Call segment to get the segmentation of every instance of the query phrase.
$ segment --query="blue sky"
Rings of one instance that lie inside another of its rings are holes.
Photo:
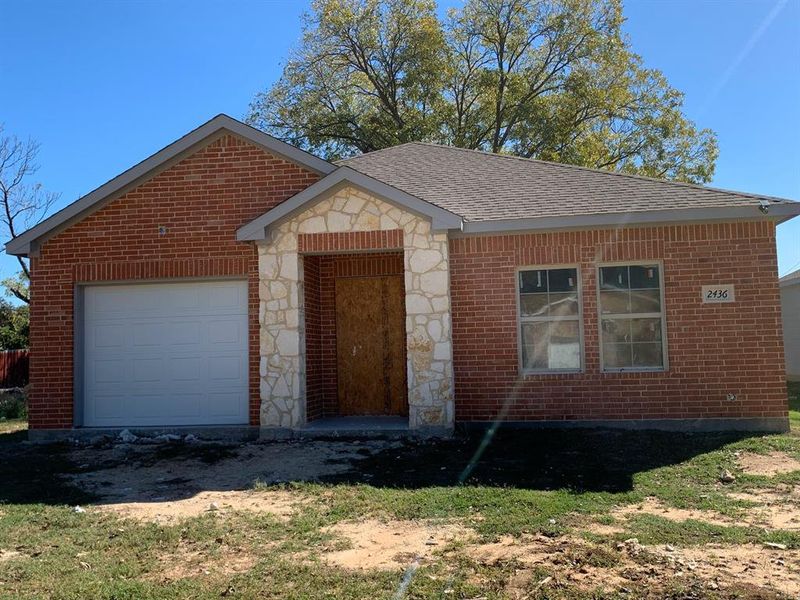
[[[224,1],[57,1],[1,0],[0,19],[3,23],[4,52],[0,53],[0,120],[9,132],[41,142],[39,180],[50,190],[61,192],[60,207],[78,198],[220,112],[243,118],[251,98],[277,78],[288,51],[300,36],[300,16],[309,3],[298,0]],[[626,27],[634,49],[644,57],[645,64],[662,70],[674,87],[686,92],[685,112],[700,125],[717,131],[721,150],[713,186],[800,199],[800,0],[629,0],[625,3]],[[800,266],[800,217],[778,228],[779,272],[783,274]],[[0,258],[0,274],[4,277],[16,271],[13,259]],[[459,0],[448,0],[439,6],[457,5]]]

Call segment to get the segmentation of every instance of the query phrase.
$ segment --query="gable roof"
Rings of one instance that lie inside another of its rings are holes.
[[[784,199],[535,160],[425,143],[413,142],[355,157],[333,164],[279,140],[222,113],[5,244],[7,254],[26,255],[36,251],[40,243],[227,132],[232,133],[275,154],[324,176],[321,180],[239,229],[236,237],[241,240],[263,239],[267,227],[295,212],[306,203],[337,186],[349,183],[415,212],[430,217],[435,229],[453,229],[471,233],[628,225],[633,224],[768,218],[781,222],[800,214],[800,203]]]
[[[224,114],[220,114],[116,177],[84,196],[7,243],[5,247],[8,254],[27,255],[36,249],[41,241],[100,208],[108,202],[120,196],[130,189],[150,178],[168,166],[194,152],[214,138],[226,132],[234,134],[268,151],[322,175],[326,175],[337,169],[335,165],[277,139]]]
[[[431,218],[433,230],[461,229],[462,220],[460,216],[350,168],[344,165],[297,194],[277,205],[259,217],[237,230],[237,240],[258,240],[265,239],[268,227],[299,213],[321,196],[350,185],[357,187],[414,213]]]
[[[789,200],[562,164],[419,142],[413,142],[343,160],[337,163],[371,176],[408,193],[462,216],[465,232],[492,231],[633,223],[760,217],[759,207],[765,202],[770,218],[789,218],[800,213],[800,204]]]

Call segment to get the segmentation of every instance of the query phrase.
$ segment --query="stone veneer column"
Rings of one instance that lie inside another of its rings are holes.
[[[409,426],[413,428],[434,427],[452,427],[454,423],[453,377],[448,246],[447,233],[431,233],[430,222],[417,218],[415,223],[404,225],[406,308],[407,358],[409,409]]]
[[[260,352],[261,426],[265,428],[295,428],[305,424],[305,350],[302,283],[302,258],[298,256],[296,236],[300,233],[346,232],[403,229],[404,244],[409,424],[411,428],[453,427],[454,418],[448,246],[447,233],[432,233],[429,221],[353,188],[345,188],[273,230],[269,240],[259,244]]]
[[[271,233],[272,239],[258,246],[259,262],[260,393],[261,398],[260,421],[262,427],[279,428],[295,428],[305,424],[305,355],[304,322],[302,311],[302,265],[297,252],[297,235],[279,230]]]

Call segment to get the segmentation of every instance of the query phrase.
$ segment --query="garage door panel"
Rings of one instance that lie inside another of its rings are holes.
[[[118,359],[116,360],[99,360],[95,361],[92,371],[92,381],[99,384],[106,383],[113,383],[123,381],[125,377],[126,362]]]
[[[125,403],[125,397],[119,394],[97,394],[96,399],[97,403],[96,414],[98,418],[109,420],[118,420],[125,413],[124,409]]]
[[[162,345],[164,341],[164,337],[166,333],[163,321],[149,322],[144,322],[134,319],[130,319],[129,324],[131,328],[131,335],[128,341],[128,346],[140,347],[145,346],[157,347]]]
[[[229,392],[219,391],[221,392],[209,392],[207,398],[208,400],[206,408],[207,412],[214,417],[221,418],[232,418],[237,415],[232,411],[235,404],[235,396]]]
[[[238,346],[242,340],[246,333],[242,331],[242,324],[239,320],[225,319],[218,320],[209,322],[207,328],[209,342],[216,345],[223,344],[233,344]]]
[[[190,356],[188,357],[173,357],[169,358],[169,367],[174,381],[184,382],[195,382],[200,380],[201,378],[203,360],[198,356]]]
[[[176,308],[181,311],[186,313],[190,313],[195,310],[201,308],[202,304],[199,291],[196,287],[180,286],[176,286],[167,290],[163,298],[168,306]]]
[[[163,406],[166,401],[170,406],[170,416],[185,419],[190,422],[201,417],[202,395],[187,393],[175,393],[167,395],[149,393],[151,394],[132,394],[128,400],[134,416],[141,419],[159,419],[163,417]]]
[[[165,337],[164,341],[165,345],[180,346],[188,345],[193,346],[200,344],[203,338],[203,331],[205,323],[199,320],[185,321],[174,320],[174,321],[164,323],[163,327],[165,332]]]
[[[93,335],[88,338],[96,348],[119,348],[125,346],[125,328],[120,325],[99,323],[93,330]]]
[[[84,295],[84,423],[90,426],[179,425],[248,423],[248,349],[247,286],[245,282],[195,282],[174,284],[153,284],[86,287]]]
[[[243,373],[243,363],[240,356],[219,356],[210,360],[208,364],[209,376],[212,382],[222,382],[241,381]]]
[[[211,289],[208,298],[208,307],[216,309],[223,309],[236,310],[236,308],[246,303],[246,299],[242,298],[242,289],[236,288],[219,286]],[[246,295],[246,288],[244,291]]]
[[[165,380],[164,365],[163,361],[159,359],[149,358],[135,358],[131,361],[132,373],[132,383],[141,383],[160,382]]]

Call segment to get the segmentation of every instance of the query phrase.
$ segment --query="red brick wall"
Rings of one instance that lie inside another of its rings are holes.
[[[73,425],[73,301],[76,282],[240,276],[249,280],[250,338],[250,424],[258,424],[259,401],[258,346],[258,294],[257,257],[254,245],[235,241],[235,229],[318,180],[317,174],[272,155],[236,137],[225,135],[42,244],[40,257],[32,259],[31,298],[31,368],[30,427],[35,428],[67,428]],[[167,228],[166,235],[159,236],[159,225]]]
[[[327,252],[362,251],[368,250],[403,249],[403,229],[393,229],[391,230],[382,230],[324,233],[302,233],[298,235],[298,252],[302,254],[321,254]]]
[[[303,294],[305,325],[306,371],[306,417],[309,422],[323,417],[323,404],[322,400],[324,387],[323,351],[323,336],[332,325],[326,322],[324,331],[321,323],[322,315],[322,309],[320,301],[320,256],[309,256],[303,258]]]
[[[492,420],[499,415],[508,420],[537,420],[786,417],[787,395],[784,379],[774,224],[763,222],[660,227],[459,238],[450,241],[456,421]],[[663,260],[669,371],[636,373],[602,373],[600,368],[596,286],[597,262]],[[515,269],[520,266],[579,264],[582,283],[585,363],[584,373],[520,376],[518,367]],[[700,285],[734,283],[736,302],[728,304],[702,304]],[[738,401],[726,401],[727,393],[736,393]]]
[[[306,325],[306,378],[307,416],[309,421],[338,415],[338,395],[335,304],[335,282],[337,278],[404,274],[403,252],[377,253],[310,256],[303,257]]]

